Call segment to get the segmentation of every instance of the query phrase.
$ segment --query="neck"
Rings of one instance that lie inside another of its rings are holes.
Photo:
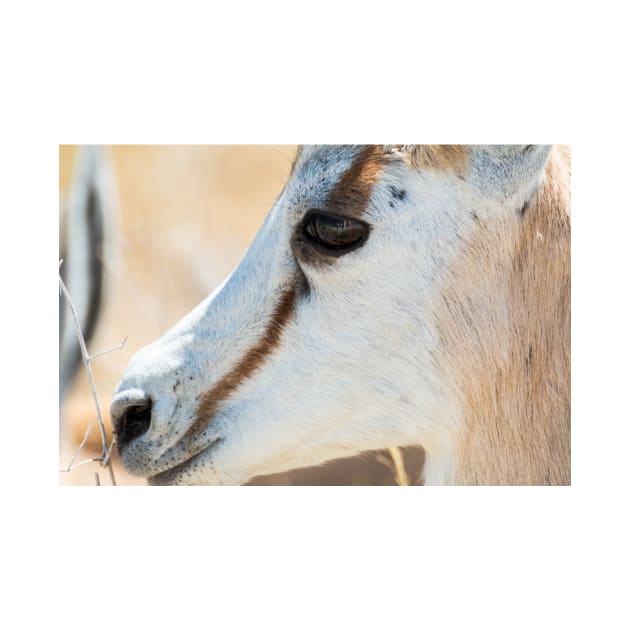
[[[442,339],[446,349],[445,367],[460,400],[462,420],[458,433],[452,439],[450,482],[457,484],[503,485],[570,484],[570,167],[568,155],[555,147],[549,160],[542,186],[518,222],[510,221],[494,226],[486,226],[483,237],[476,236],[469,241],[453,275],[457,282],[445,292],[440,317]]]

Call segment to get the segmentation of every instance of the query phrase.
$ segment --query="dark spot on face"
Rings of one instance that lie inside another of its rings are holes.
[[[392,208],[394,207],[394,202],[390,201],[389,203],[389,207]]]
[[[532,362],[533,356],[533,348],[531,344],[529,346],[528,355],[526,359],[526,365],[528,369],[531,369]]]
[[[300,300],[308,299],[311,292],[311,288],[307,278],[302,269],[300,267],[299,272],[299,277],[297,283],[297,295]]]
[[[392,185],[389,185],[388,188],[393,198],[397,200],[398,201],[403,201],[405,198],[407,193],[406,190],[400,189]]]
[[[519,212],[520,217],[523,218],[526,212],[530,205],[530,200],[527,200],[520,209]]]
[[[479,218],[476,212],[475,211],[471,211],[471,216],[475,221],[479,221]]]

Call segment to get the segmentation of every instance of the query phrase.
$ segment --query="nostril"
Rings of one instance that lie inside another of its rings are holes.
[[[117,423],[117,443],[120,448],[144,434],[150,429],[151,419],[152,402],[148,401],[140,405],[133,405],[126,408],[120,417]]]

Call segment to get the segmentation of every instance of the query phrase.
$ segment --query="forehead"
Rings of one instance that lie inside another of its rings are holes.
[[[372,165],[374,170],[381,169],[390,164],[405,164],[418,172],[453,173],[463,178],[469,169],[471,154],[470,147],[463,145],[303,145],[298,150],[294,163],[292,173],[297,183],[314,187],[321,183],[331,186],[354,164],[359,161],[365,166]],[[352,171],[358,177],[364,174],[362,169],[356,168]]]
[[[378,180],[388,159],[394,155],[379,145],[307,145],[300,148],[296,157],[290,179],[285,190],[288,202],[297,209],[307,206],[341,213],[360,214],[368,203],[374,185]]]
[[[292,179],[296,180],[294,184],[302,186],[306,185],[312,188],[316,188],[322,185],[332,186],[351,165],[365,147],[357,145],[303,145],[298,149],[292,173]]]
[[[298,150],[289,181],[284,192],[283,206],[297,218],[307,208],[323,209],[335,213],[359,217],[365,212],[377,187],[389,190],[394,198],[389,201],[389,207],[395,208],[405,195],[398,185],[411,174],[416,174],[416,184],[427,179],[428,184],[443,183],[441,177],[464,179],[468,169],[469,159],[469,149],[461,145],[304,145]]]

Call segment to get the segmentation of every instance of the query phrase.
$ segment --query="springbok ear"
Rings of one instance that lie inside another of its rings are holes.
[[[553,145],[473,145],[470,152],[471,156],[471,176],[475,184],[486,194],[491,194],[525,201],[540,184],[551,149]]]

